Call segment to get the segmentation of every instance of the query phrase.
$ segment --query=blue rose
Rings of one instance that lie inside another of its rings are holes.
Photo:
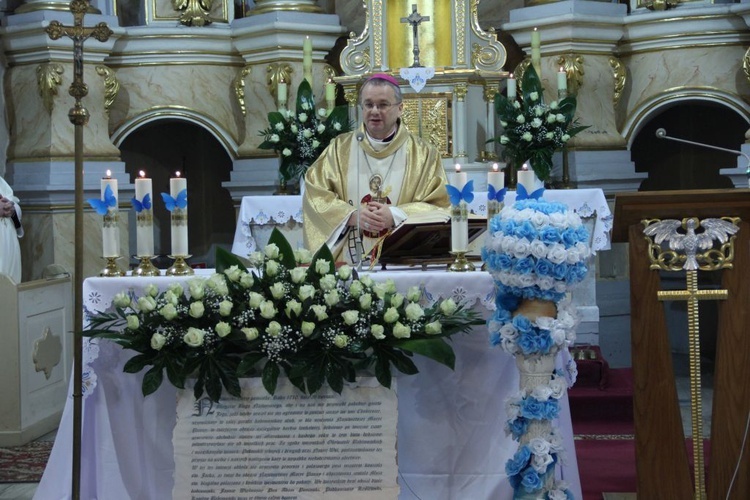
[[[578,263],[571,266],[570,265],[566,275],[566,280],[569,284],[573,284],[581,282],[585,277],[587,273],[587,269],[584,263]]]
[[[543,258],[538,260],[535,267],[535,273],[539,276],[552,276],[553,267],[554,265],[548,260]]]
[[[537,336],[536,337],[536,345],[538,352],[545,354],[549,353],[553,343],[550,334],[546,332]]]
[[[526,434],[528,427],[528,420],[521,418],[517,418],[507,422],[507,426],[509,431],[515,439],[519,439],[522,435]]]
[[[581,242],[587,243],[589,239],[589,232],[585,226],[581,225],[576,229],[577,237],[578,241]]]
[[[513,311],[517,309],[520,303],[521,299],[514,295],[503,293],[498,293],[496,296],[496,307],[499,309],[504,309],[509,311]]]
[[[532,492],[537,490],[541,488],[543,484],[541,478],[537,472],[531,467],[524,470],[522,475],[521,484],[527,492]]]
[[[522,400],[521,407],[520,411],[522,416],[529,419],[540,420],[544,419],[545,406],[544,402],[542,402],[533,397],[529,397]]]
[[[516,230],[516,236],[525,238],[530,241],[532,241],[538,237],[538,233],[534,226],[530,221],[527,220],[522,222],[520,226]]]
[[[540,240],[544,243],[548,245],[560,242],[560,234],[559,230],[551,226],[546,226],[540,230],[539,235]]]
[[[516,222],[511,219],[502,220],[500,227],[500,231],[507,235],[513,235],[517,226]]]
[[[512,268],[514,259],[508,254],[503,253],[498,255],[496,263],[497,263],[498,269],[503,270],[508,270]]]
[[[561,235],[562,241],[565,243],[566,247],[572,246],[579,241],[577,233],[575,229],[571,228],[566,228]]]
[[[499,333],[497,332],[492,332],[489,339],[490,343],[491,346],[495,347],[501,344],[501,337]]]
[[[533,328],[531,322],[528,318],[520,314],[514,317],[512,322],[516,329],[521,333],[528,333],[533,331]]]
[[[564,263],[555,264],[552,270],[552,277],[558,280],[565,280],[567,276],[568,272],[568,265]]]
[[[521,473],[530,461],[531,453],[528,447],[524,445],[519,448],[511,459],[509,459],[506,463],[505,469],[508,476],[515,476]]]
[[[544,407],[542,412],[543,416],[543,419],[548,420],[552,420],[556,418],[559,414],[559,404],[558,400],[554,399],[550,399],[544,402]]]
[[[537,353],[538,351],[537,343],[535,339],[535,335],[528,333],[524,333],[519,336],[517,340],[517,345],[525,355],[529,355]]]
[[[520,274],[525,275],[531,274],[535,267],[535,263],[533,257],[524,257],[519,259],[514,263],[513,268],[513,272]]]

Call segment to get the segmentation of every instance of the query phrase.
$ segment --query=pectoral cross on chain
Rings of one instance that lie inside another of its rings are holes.
[[[674,291],[657,291],[657,298],[662,301],[673,300],[687,300],[688,310],[688,332],[693,452],[694,459],[695,499],[706,499],[703,441],[703,422],[700,363],[699,306],[700,300],[725,300],[728,296],[728,290],[711,290],[698,288],[698,270],[713,270],[731,267],[733,236],[739,229],[737,225],[723,219],[705,219],[701,222],[696,218],[687,218],[682,221],[676,220],[648,221],[643,233],[654,239],[650,246],[651,269],[659,269],[674,271],[682,269],[686,271],[686,289]],[[670,251],[662,252],[659,244],[664,241],[668,242]],[[723,245],[720,251],[712,250],[716,239]],[[698,232],[702,228],[703,232]]]
[[[418,37],[418,26],[423,22],[430,21],[430,16],[422,16],[417,10],[417,5],[413,3],[411,15],[401,18],[400,23],[407,23],[412,26],[413,34],[413,49],[414,61],[411,67],[422,67],[420,63],[419,56],[420,53]]]

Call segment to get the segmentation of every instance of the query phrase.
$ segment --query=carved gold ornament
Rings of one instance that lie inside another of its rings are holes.
[[[573,54],[559,56],[556,62],[557,66],[564,68],[567,75],[568,85],[568,92],[571,94],[576,95],[583,84],[583,78],[585,73],[583,65],[584,61],[582,56]]]
[[[472,50],[471,64],[474,69],[493,71],[500,71],[505,64],[507,57],[507,52],[505,48],[497,39],[495,30],[492,26],[486,32],[480,27],[478,16],[478,6],[481,0],[471,0],[470,8],[471,10],[471,29],[475,36],[484,42],[483,44],[473,43]],[[457,61],[461,65],[463,61]]]
[[[745,53],[743,58],[743,62],[742,67],[746,78],[750,83],[750,48],[748,48],[748,49]]]
[[[625,67],[618,57],[611,56],[609,59],[609,64],[612,69],[614,82],[613,105],[616,106],[619,102],[626,84],[626,71]]]
[[[243,116],[246,116],[247,112],[245,97],[245,81],[246,77],[250,74],[252,70],[252,66],[246,65],[238,74],[235,79],[233,87],[237,101]]]
[[[120,85],[115,73],[112,69],[104,65],[96,65],[95,69],[98,75],[104,77],[104,93],[105,97],[104,108],[108,111],[111,107],[118,94],[120,89]]]
[[[44,107],[50,114],[54,106],[54,99],[58,94],[58,88],[62,82],[62,75],[64,71],[63,66],[57,63],[46,63],[38,66],[36,70],[39,95],[42,97]]]
[[[182,13],[179,19],[180,23],[187,26],[204,26],[211,23],[210,12],[214,0],[172,0],[173,9]]]
[[[367,41],[369,39],[370,21],[370,13],[367,7],[367,0],[362,0],[362,7],[365,12],[365,20],[364,29],[358,37],[355,32],[350,32],[346,47],[342,51],[340,58],[340,64],[345,74],[362,74],[370,72],[372,67],[371,62],[371,56]]]

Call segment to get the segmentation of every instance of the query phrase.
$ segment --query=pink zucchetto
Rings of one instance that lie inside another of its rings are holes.
[[[366,80],[368,81],[376,79],[378,79],[386,81],[392,84],[397,87],[399,87],[399,84],[397,80],[393,77],[387,74],[383,73],[377,73],[372,75]]]

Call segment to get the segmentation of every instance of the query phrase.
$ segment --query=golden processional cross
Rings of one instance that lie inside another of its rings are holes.
[[[732,268],[734,235],[739,230],[737,218],[707,219],[688,218],[681,220],[644,220],[644,233],[649,243],[650,270],[686,271],[686,289],[674,291],[658,291],[657,296],[661,301],[676,300],[688,301],[688,332],[691,410],[695,487],[695,499],[706,499],[703,441],[703,418],[701,388],[699,320],[699,301],[704,300],[722,300],[728,297],[727,290],[702,290],[698,288],[698,270],[709,271]],[[663,250],[660,244],[666,241],[670,250]],[[720,248],[714,248],[717,241]]]
[[[416,4],[412,4],[412,13],[407,17],[400,18],[400,23],[407,23],[412,26],[413,34],[413,51],[414,61],[411,67],[422,67],[420,63],[419,56],[420,53],[418,35],[418,26],[423,22],[430,21],[430,16],[423,16],[418,12]]]
[[[74,332],[74,366],[73,399],[74,405],[72,499],[80,499],[81,433],[82,401],[82,338],[80,333],[83,329],[82,321],[83,241],[83,128],[88,122],[90,115],[80,100],[88,94],[88,88],[83,79],[83,42],[91,37],[101,42],[106,42],[113,33],[104,21],[93,27],[87,28],[83,26],[83,19],[89,7],[89,2],[85,0],[71,0],[70,7],[75,22],[71,28],[53,20],[45,30],[52,40],[58,40],[64,36],[73,40],[73,81],[69,88],[69,94],[76,99],[74,107],[69,110],[68,118],[74,126],[75,198],[75,231],[74,235],[75,249]]]

